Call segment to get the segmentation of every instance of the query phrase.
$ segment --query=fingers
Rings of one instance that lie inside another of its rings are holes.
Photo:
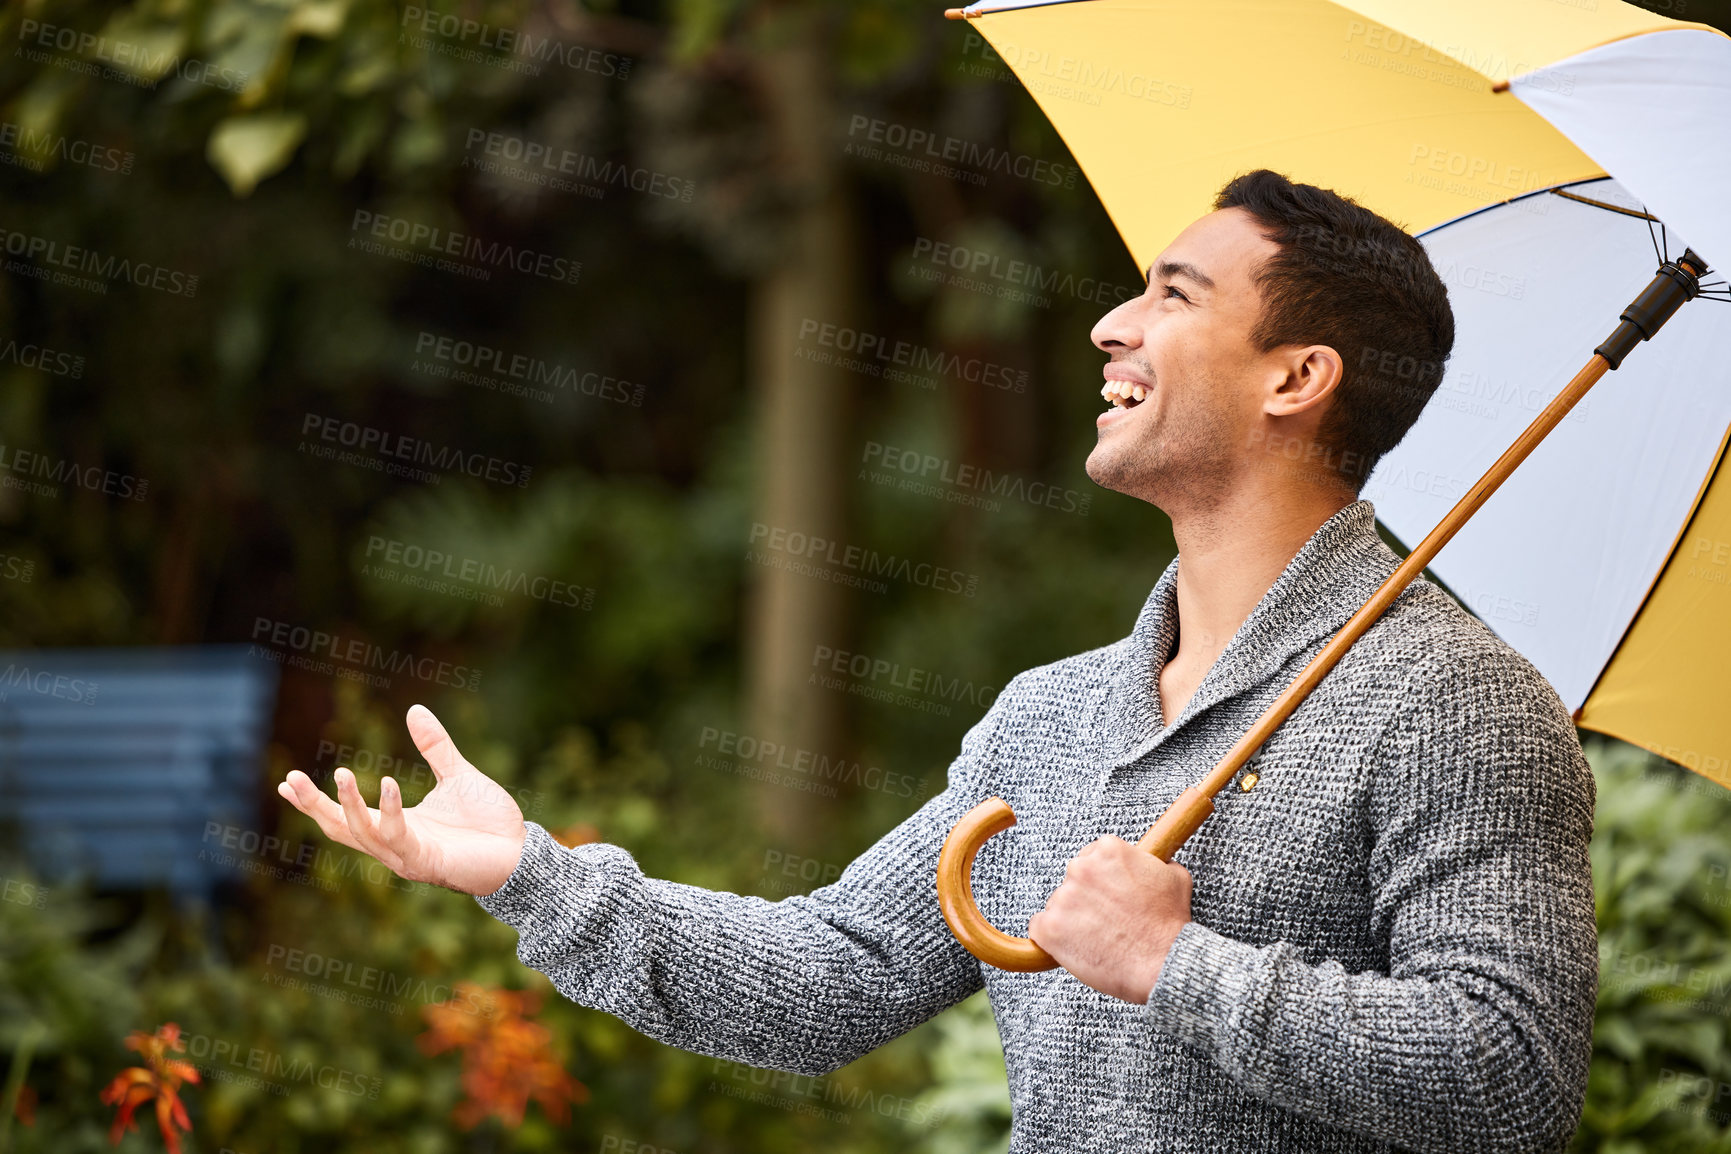
[[[393,778],[386,776],[381,782],[378,830],[383,841],[397,855],[400,865],[406,866],[413,861],[418,851],[419,842],[405,820],[400,788]]]
[[[445,729],[433,713],[424,706],[417,704],[408,709],[406,723],[414,744],[426,759],[436,778],[440,780],[462,768],[463,759]]]
[[[378,831],[371,812],[360,795],[358,784],[351,771],[340,767],[335,773],[338,798],[349,831],[360,849],[394,869],[400,859],[384,842]]]
[[[1193,893],[1193,877],[1185,866],[1175,863],[1168,863],[1168,868],[1177,871],[1184,892],[1187,898]]]
[[[284,781],[278,784],[277,792],[304,814],[312,818],[327,837],[350,848],[360,849],[349,830],[343,812],[305,773],[299,770],[291,770]]]

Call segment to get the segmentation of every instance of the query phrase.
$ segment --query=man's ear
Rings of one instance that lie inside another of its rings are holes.
[[[1344,369],[1343,357],[1333,348],[1326,345],[1293,346],[1282,351],[1279,363],[1280,374],[1274,388],[1265,401],[1264,412],[1271,416],[1285,417],[1312,411],[1325,403],[1339,385]]]

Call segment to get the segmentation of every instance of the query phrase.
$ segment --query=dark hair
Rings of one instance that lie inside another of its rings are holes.
[[[1328,189],[1292,181],[1266,168],[1238,175],[1221,188],[1213,208],[1243,208],[1264,228],[1264,235],[1280,248],[1251,274],[1263,301],[1262,315],[1250,338],[1263,353],[1284,345],[1326,344],[1342,356],[1342,377],[1317,429],[1325,460],[1358,493],[1376,462],[1403,438],[1439,385],[1454,339],[1454,320],[1445,286],[1420,242],[1389,220]]]

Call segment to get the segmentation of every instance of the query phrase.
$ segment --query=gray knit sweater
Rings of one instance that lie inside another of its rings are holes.
[[[1222,791],[1214,814],[1176,857],[1194,874],[1193,919],[1181,932],[1145,1005],[1095,992],[1062,969],[1023,975],[984,966],[960,947],[941,918],[933,886],[939,847],[959,816],[990,794],[1005,797],[1020,820],[984,846],[973,869],[979,907],[1003,931],[1022,935],[1083,845],[1108,832],[1134,842],[1182,789],[1198,780],[1399,562],[1375,533],[1373,506],[1358,500],[1325,522],[1288,565],[1170,726],[1161,714],[1157,677],[1176,637],[1175,560],[1153,589],[1127,639],[1016,675],[964,739],[944,789],[853,862],[835,883],[777,902],[644,877],[627,850],[603,842],[565,849],[535,822],[514,874],[479,904],[520,932],[518,956],[570,998],[674,1046],[759,1067],[816,1075],[837,1069],[986,987],[1003,1043],[1013,1106],[1012,1152],[1543,1151],[1563,1149],[1579,1120],[1588,1066],[1598,967],[1588,842],[1595,786],[1567,710],[1533,667],[1431,583],[1416,581],[1252,760],[1260,784]]]

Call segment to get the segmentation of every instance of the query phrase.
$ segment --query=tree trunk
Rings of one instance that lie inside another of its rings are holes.
[[[775,113],[779,161],[799,195],[787,230],[792,242],[783,260],[753,286],[751,346],[756,395],[757,476],[755,523],[848,545],[850,460],[858,448],[846,440],[857,383],[850,374],[808,358],[822,346],[801,336],[802,324],[855,325],[858,271],[850,204],[832,131],[832,96],[827,84],[830,65],[818,27],[809,27],[763,55],[760,76]],[[789,767],[801,750],[813,758],[838,757],[847,747],[846,696],[810,682],[817,647],[846,647],[853,590],[819,578],[760,563],[752,568],[746,642],[748,721],[752,737],[784,746]],[[767,833],[789,849],[812,848],[829,808],[820,793],[763,782],[759,812]],[[752,546],[771,558],[792,561],[759,537]],[[783,769],[788,778],[805,778],[802,772]]]

